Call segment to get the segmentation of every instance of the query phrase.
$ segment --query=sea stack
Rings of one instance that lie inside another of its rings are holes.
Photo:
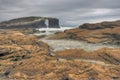
[[[59,28],[59,19],[55,18],[47,17],[21,17],[23,18],[19,18],[13,19],[8,21],[0,22],[0,29],[13,29],[28,28],[47,28],[45,27],[54,28]],[[47,19],[48,23],[47,24],[45,23]]]

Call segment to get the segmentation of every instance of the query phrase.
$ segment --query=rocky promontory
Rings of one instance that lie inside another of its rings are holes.
[[[96,43],[109,44],[120,45],[120,21],[118,20],[119,21],[104,22],[92,24],[87,23],[79,26],[79,28],[78,28],[67,30],[63,32],[53,35],[51,38],[56,39],[70,39],[82,41],[85,41],[89,43]]]
[[[54,28],[59,28],[59,19],[50,17],[22,17],[24,18],[19,18],[13,19],[8,21],[0,22],[0,29],[13,29],[28,28],[47,28],[45,27]]]

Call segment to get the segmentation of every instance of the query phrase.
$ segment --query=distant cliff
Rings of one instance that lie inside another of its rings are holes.
[[[52,28],[59,28],[59,19],[55,18],[47,17],[22,17],[24,18],[19,18],[13,19],[8,21],[0,22],[0,29],[7,29],[22,28],[43,28],[47,27]]]
[[[109,28],[120,27],[120,20],[116,20],[118,21],[113,21],[109,22],[105,21],[107,22],[96,23],[94,24],[86,23],[84,24],[79,26],[80,29],[87,29],[91,30],[100,29]]]

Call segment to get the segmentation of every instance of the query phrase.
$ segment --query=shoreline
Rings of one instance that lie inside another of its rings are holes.
[[[98,43],[99,44],[88,43],[84,41],[70,40],[64,39],[54,40],[43,38],[41,39],[39,39],[46,43],[54,49],[54,51],[57,51],[69,49],[83,49],[87,51],[93,51],[98,49],[107,47],[108,48],[120,48],[120,46],[115,45],[111,45],[107,44],[106,46],[106,44],[102,44]]]

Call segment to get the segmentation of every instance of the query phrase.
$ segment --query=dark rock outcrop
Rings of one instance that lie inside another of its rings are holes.
[[[117,21],[109,22],[96,23],[94,24],[86,23],[84,24],[79,26],[80,29],[87,29],[91,30],[100,29],[109,28],[113,28],[119,26],[120,28],[120,20]]]
[[[23,28],[43,28],[47,27],[54,28],[59,28],[59,20],[57,18],[45,17],[23,17],[25,18],[21,18],[13,19],[8,21],[2,22],[0,24],[0,29],[13,29],[18,28],[16,29]],[[48,21],[48,25],[44,22],[46,22],[47,19]]]
[[[55,28],[59,27],[59,20],[54,18],[55,19],[48,19],[49,21],[49,27],[51,28]]]

